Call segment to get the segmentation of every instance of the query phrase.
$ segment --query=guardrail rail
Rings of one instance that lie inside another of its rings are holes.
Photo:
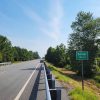
[[[48,69],[46,64],[44,61],[44,68],[45,76],[45,80],[46,94],[46,100],[61,100],[61,89],[56,89],[55,86],[55,80],[52,76],[52,74],[51,74],[49,69]]]
[[[45,77],[45,81],[46,93],[46,100],[51,100],[51,94],[50,96],[49,86],[47,78],[45,65],[44,63],[44,67]]]
[[[10,62],[3,62],[5,63],[0,63],[0,66],[6,65],[10,65],[12,63]]]

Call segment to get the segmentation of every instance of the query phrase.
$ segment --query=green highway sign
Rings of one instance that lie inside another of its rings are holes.
[[[76,51],[76,60],[88,60],[89,59],[88,56],[88,51]]]

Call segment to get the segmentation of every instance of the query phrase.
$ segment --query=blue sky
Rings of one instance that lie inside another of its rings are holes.
[[[71,23],[74,21],[76,16],[79,11],[84,11],[88,12],[88,11],[92,12],[94,17],[100,17],[100,0],[0,0],[0,34],[8,37],[8,39],[10,39],[14,47],[15,46],[19,46],[23,48],[27,48],[29,50],[38,51],[40,55],[40,56],[44,56],[48,47],[52,46],[53,47],[60,44],[60,43],[64,43],[67,46],[68,37],[69,35],[72,31],[70,27]]]

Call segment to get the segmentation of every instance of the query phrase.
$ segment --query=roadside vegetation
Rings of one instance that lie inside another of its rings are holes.
[[[82,11],[78,13],[75,19],[75,21],[73,21],[71,26],[72,30],[72,33],[70,33],[68,42],[68,46],[67,47],[63,44],[57,45],[55,48],[51,47],[48,48],[47,53],[45,56],[46,61],[52,64],[57,67],[49,67],[54,70],[52,70],[54,74],[56,74],[59,80],[67,82],[68,81],[69,83],[69,79],[71,82],[73,78],[75,83],[71,85],[75,88],[68,94],[71,96],[72,100],[80,100],[82,99],[76,99],[81,97],[84,99],[81,100],[89,100],[88,98],[90,97],[91,99],[92,100],[98,100],[95,94],[93,94],[95,90],[96,91],[97,91],[100,97],[100,18],[94,18],[92,13],[88,12],[86,12]],[[88,51],[89,55],[89,59],[84,61],[83,60],[84,69],[83,67],[84,72],[84,76],[85,80],[87,86],[85,87],[86,89],[82,95],[81,87],[79,80],[77,83],[76,81],[80,79],[81,79],[81,61],[77,60],[76,59],[76,51]],[[60,69],[62,68],[63,70],[63,67],[65,71],[70,71],[74,72],[76,77],[72,76],[72,77],[67,74],[61,73],[64,71]],[[88,89],[89,91],[90,96],[88,95]],[[78,85],[74,86],[76,82],[76,84]],[[88,86],[91,85],[91,87]],[[58,70],[59,69],[61,70]]]
[[[68,73],[70,72],[68,71],[63,68],[58,68],[49,63],[47,63],[47,65],[52,72],[55,76],[56,79],[60,81],[63,86],[69,90],[69,93],[68,93],[70,97],[71,100],[90,100],[88,99],[95,100],[99,100],[100,97],[99,92],[100,92],[99,88],[97,89],[91,88],[95,86],[92,84],[88,84],[85,79],[85,89],[86,90],[82,91],[81,82],[80,78],[77,78],[77,75],[73,72]]]
[[[39,58],[38,52],[28,51],[27,49],[18,47],[16,46],[13,47],[10,40],[6,37],[1,35],[0,36],[0,62],[9,62],[9,61],[13,62],[24,61],[31,60]]]

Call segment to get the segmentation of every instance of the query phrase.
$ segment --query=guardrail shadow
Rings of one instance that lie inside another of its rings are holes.
[[[33,87],[29,100],[36,100],[37,99],[37,95],[39,84],[40,77],[42,68],[42,64],[40,70],[37,68],[37,70],[39,70],[38,74],[36,78],[36,80]]]
[[[19,69],[22,70],[42,70],[39,68],[26,68],[24,69]]]

